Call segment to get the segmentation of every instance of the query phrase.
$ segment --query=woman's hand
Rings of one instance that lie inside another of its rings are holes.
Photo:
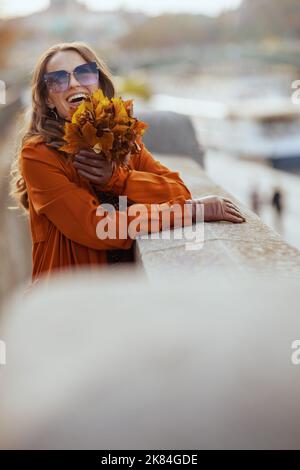
[[[101,190],[101,189],[110,179],[112,175],[114,168],[114,163],[107,161],[104,155],[98,154],[91,150],[82,150],[74,156],[74,160],[73,165],[77,170],[79,175],[86,177],[90,181],[92,185]]]
[[[245,218],[242,214],[237,206],[231,201],[229,199],[218,196],[213,195],[195,199],[187,200],[186,203],[192,204],[193,221],[196,221],[196,204],[204,204],[204,221],[227,221],[235,223],[240,223],[245,222]]]

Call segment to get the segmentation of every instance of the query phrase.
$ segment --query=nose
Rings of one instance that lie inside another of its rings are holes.
[[[73,72],[71,72],[70,77],[70,79],[69,88],[81,86],[80,82],[76,79]]]

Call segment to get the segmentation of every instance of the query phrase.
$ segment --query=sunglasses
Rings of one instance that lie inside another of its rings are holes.
[[[79,83],[84,86],[89,85],[96,84],[98,80],[99,76],[99,70],[96,62],[90,62],[78,66],[72,71],[74,72],[68,72],[64,70],[60,70],[44,74],[44,80],[49,91],[53,93],[60,93],[66,91],[69,87],[71,75],[73,73],[74,76]]]

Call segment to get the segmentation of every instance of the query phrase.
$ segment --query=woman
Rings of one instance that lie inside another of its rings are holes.
[[[177,173],[170,170],[154,159],[140,139],[140,151],[131,155],[127,168],[117,168],[91,151],[81,151],[74,159],[57,149],[63,142],[63,127],[66,120],[70,120],[72,110],[88,95],[100,87],[106,96],[110,98],[114,96],[114,88],[111,76],[106,66],[86,44],[74,42],[55,45],[45,52],[40,58],[35,68],[32,81],[32,106],[29,126],[22,140],[21,146],[15,166],[12,193],[29,214],[33,247],[32,252],[32,280],[36,281],[40,276],[69,267],[96,266],[110,262],[112,253],[121,250],[123,253],[131,249],[133,241],[132,237],[100,239],[95,231],[99,218],[96,211],[99,203],[107,202],[104,198],[107,193],[115,196],[126,195],[132,203],[143,203],[150,208],[150,204],[177,203],[182,206],[188,200],[195,219],[196,204],[204,203],[205,211],[205,220],[224,220],[243,223],[244,219],[237,207],[228,200],[214,196],[192,201],[191,194]],[[130,217],[126,211],[115,211],[115,221],[117,225],[128,221]]]

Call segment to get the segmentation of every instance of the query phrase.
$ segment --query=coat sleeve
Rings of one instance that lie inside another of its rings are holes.
[[[134,157],[134,165],[135,169],[120,167],[114,170],[112,177],[109,181],[102,189],[104,191],[110,191],[118,195],[125,195],[131,200],[138,203],[169,203],[182,202],[192,197],[191,193],[181,179],[178,172],[172,171],[153,158],[152,154],[148,151],[144,144],[140,143],[142,148],[138,156]]]
[[[104,250],[109,249],[129,249],[132,244],[133,240],[127,236],[126,238],[110,238],[102,239],[97,236],[97,225],[102,218],[107,216],[107,212],[100,216],[96,214],[99,202],[88,190],[81,187],[69,180],[62,165],[57,162],[57,156],[44,147],[28,147],[22,150],[21,161],[21,172],[26,184],[29,198],[37,214],[43,214],[68,238],[78,243],[94,249]],[[121,224],[128,224],[133,217],[128,216],[127,211],[121,212],[115,211],[111,218],[115,217],[117,235]]]
[[[115,211],[111,213],[102,210],[99,216],[99,201],[86,189],[81,187],[69,180],[62,165],[58,163],[57,153],[49,150],[44,146],[36,146],[23,149],[21,157],[21,172],[26,184],[29,198],[36,213],[45,215],[67,238],[87,247],[100,250],[117,249],[129,249],[134,241],[128,234],[127,228],[139,213],[139,204],[135,204],[123,211]],[[162,211],[153,213],[149,204],[144,204],[140,220],[143,233],[162,230]],[[97,225],[105,218],[111,225],[116,227],[116,236],[103,239],[97,236]],[[156,229],[152,230],[151,217],[157,220]],[[172,227],[176,222],[176,218],[172,213],[171,221]],[[163,210],[169,210],[164,205]],[[122,237],[117,235],[121,233]]]

